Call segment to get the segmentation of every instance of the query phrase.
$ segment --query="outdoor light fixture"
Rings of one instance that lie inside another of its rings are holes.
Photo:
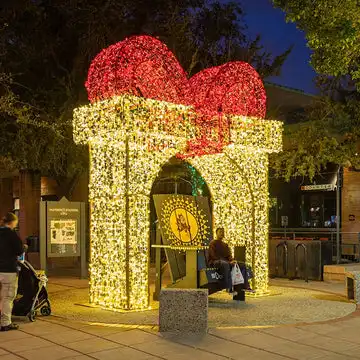
[[[282,151],[282,122],[261,119],[265,114],[265,91],[259,76],[250,65],[240,62],[230,63],[203,71],[189,80],[174,56],[166,46],[158,40],[149,36],[134,36],[104,50],[96,57],[91,65],[86,85],[92,104],[74,110],[74,142],[90,145],[91,256],[90,277],[90,301],[109,309],[124,309],[131,310],[144,309],[149,306],[149,280],[150,195],[152,186],[163,165],[173,156],[178,156],[192,165],[201,175],[206,182],[212,196],[214,227],[224,226],[229,246],[246,245],[246,261],[253,265],[255,291],[261,293],[268,289],[268,153]]]

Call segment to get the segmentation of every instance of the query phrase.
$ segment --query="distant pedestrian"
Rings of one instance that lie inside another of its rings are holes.
[[[18,326],[12,323],[11,317],[12,313],[13,303],[17,293],[18,281],[18,257],[22,255],[24,251],[24,245],[14,230],[17,227],[18,219],[16,215],[12,213],[8,213],[2,220],[2,225],[0,228],[0,285],[1,289],[0,294],[1,324],[1,331],[17,330]]]

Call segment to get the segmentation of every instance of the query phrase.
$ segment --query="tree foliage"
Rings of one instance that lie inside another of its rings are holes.
[[[277,175],[288,180],[294,176],[304,176],[312,178],[330,163],[339,164],[345,166],[360,167],[359,151],[360,107],[360,94],[358,90],[360,86],[360,5],[358,0],[337,1],[333,0],[273,0],[274,4],[286,12],[287,20],[296,23],[297,27],[305,32],[309,47],[313,50],[311,62],[316,71],[320,74],[317,78],[317,84],[323,96],[317,99],[312,107],[307,110],[299,123],[285,126],[284,142],[284,152],[277,156],[272,158],[272,164]]]
[[[16,168],[39,170],[44,174],[61,178],[74,176],[86,167],[86,151],[73,144],[71,122],[73,108],[88,102],[84,85],[90,62],[101,49],[134,34],[145,33],[159,37],[173,50],[182,65],[190,75],[206,67],[217,65],[229,60],[244,60],[253,64],[263,76],[278,74],[289,51],[274,57],[261,47],[260,38],[250,39],[247,35],[241,7],[235,2],[224,3],[201,0],[116,0],[3,0],[0,15],[0,114],[1,118],[0,155],[4,159],[10,159]]]
[[[359,145],[360,135],[360,102],[353,99],[348,99],[342,102],[332,100],[328,97],[319,97],[314,103],[314,105],[307,109],[298,123],[285,126],[284,137],[284,151],[271,157],[271,163],[272,167],[275,171],[275,175],[288,181],[293,177],[301,176],[313,179],[315,175],[324,170],[329,163],[333,163],[348,167],[360,168],[360,149]]]
[[[316,71],[321,74],[336,76],[351,74],[352,78],[359,83],[360,79],[360,70],[359,66],[360,56],[360,5],[358,0],[347,0],[343,1],[333,0],[273,0],[274,4],[286,12],[288,20],[296,23],[297,27],[305,32],[309,47],[313,50],[312,63]]]

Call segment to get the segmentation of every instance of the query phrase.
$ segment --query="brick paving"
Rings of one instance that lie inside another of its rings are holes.
[[[21,359],[38,360],[47,359],[52,360],[65,359],[84,360],[88,359],[111,360],[121,359],[134,360],[169,359],[173,360],[182,359],[190,360],[195,359],[213,360],[222,359],[277,359],[360,359],[360,311],[358,310],[346,318],[317,324],[298,326],[283,326],[267,328],[211,328],[206,336],[200,337],[164,336],[158,333],[156,327],[148,326],[100,326],[68,321],[54,317],[40,318],[34,323],[22,323],[19,331],[0,333],[0,360],[14,360]]]
[[[93,322],[82,322],[54,316],[46,317],[39,317],[34,324],[21,320],[19,331],[0,333],[0,360],[15,360],[19,359],[40,360],[72,359],[77,360],[95,359],[104,360],[148,360],[155,359],[184,360],[251,359],[259,360],[266,359],[272,360],[289,359],[327,359],[360,359],[360,309],[342,318],[309,324],[299,323],[294,325],[264,326],[226,326],[210,328],[208,334],[202,337],[190,336],[164,336],[158,333],[157,325],[146,325],[116,324],[112,323],[99,325]],[[308,283],[290,283],[299,287],[344,296],[344,287],[340,284],[330,284],[314,282]],[[69,287],[83,288],[85,282],[78,280],[65,280],[55,285],[50,293],[50,299],[58,292],[69,291]],[[274,284],[284,286],[287,284],[281,281]],[[90,316],[95,309],[87,308]],[[324,306],[322,312],[329,310]]]

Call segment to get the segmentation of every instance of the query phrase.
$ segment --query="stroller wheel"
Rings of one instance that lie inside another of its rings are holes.
[[[33,309],[29,314],[28,317],[31,322],[34,322],[35,321],[36,313]]]
[[[40,311],[41,315],[44,316],[50,316],[51,314],[51,310],[50,306],[43,306]]]

